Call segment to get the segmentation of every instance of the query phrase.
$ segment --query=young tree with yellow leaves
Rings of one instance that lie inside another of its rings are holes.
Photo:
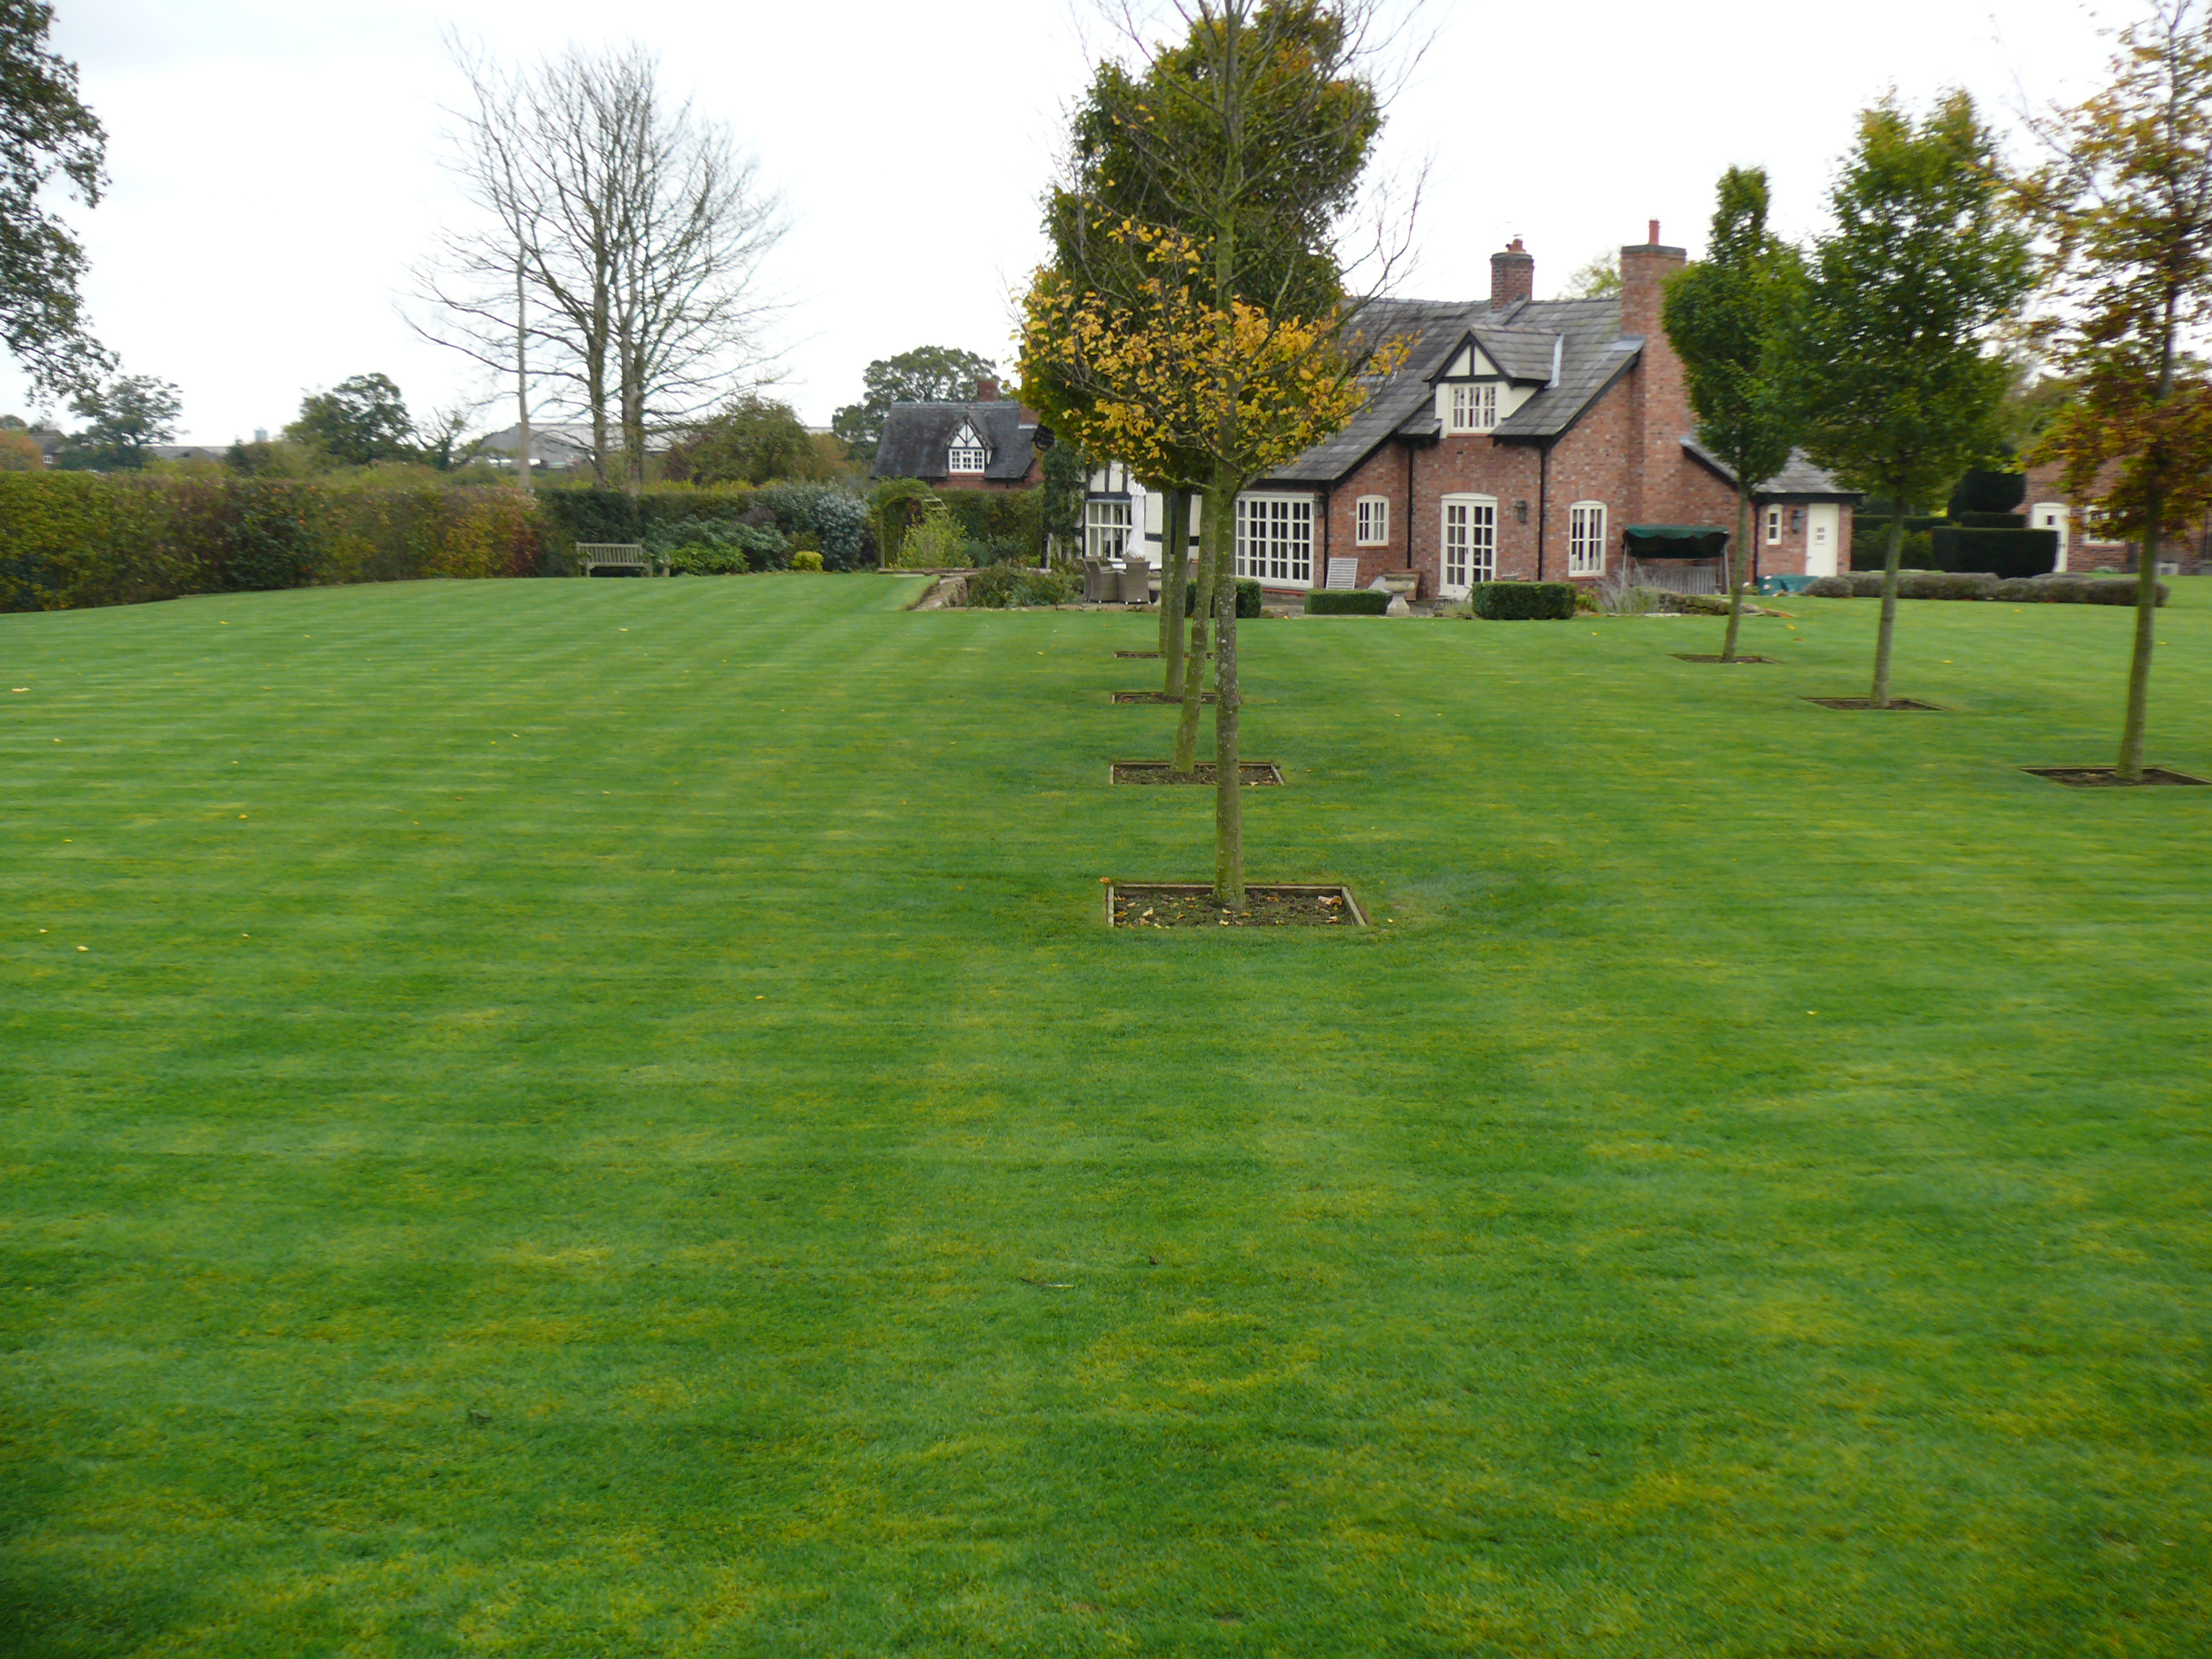
[[[1357,405],[1374,344],[1359,335],[1364,303],[1346,294],[1340,236],[1381,120],[1381,96],[1364,69],[1377,50],[1376,0],[1173,0],[1183,32],[1172,44],[1146,48],[1139,70],[1103,65],[1079,116],[1068,179],[1047,204],[1055,259],[1037,276],[1024,306],[1022,368],[1024,400],[1079,428],[1085,448],[1123,460],[1140,477],[1198,484],[1202,490],[1200,585],[1215,615],[1217,903],[1244,908],[1233,553],[1236,495],[1254,478],[1336,429]],[[1194,629],[1174,765],[1193,765],[1203,659],[1203,630]],[[1373,286],[1387,280],[1391,251],[1377,241]]]

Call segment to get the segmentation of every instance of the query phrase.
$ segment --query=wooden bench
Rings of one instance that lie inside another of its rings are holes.
[[[599,569],[632,570],[645,575],[662,574],[665,568],[664,562],[649,558],[641,544],[574,544],[578,574],[587,577]]]

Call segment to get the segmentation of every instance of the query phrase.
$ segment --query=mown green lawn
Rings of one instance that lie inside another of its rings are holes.
[[[1105,787],[1107,760],[1163,753],[1172,710],[1107,706],[1108,690],[1150,684],[1145,620],[1093,614],[902,613],[912,582],[802,575],[720,580],[422,584],[244,596],[0,622],[0,1650],[11,1656],[531,1655],[2065,1656],[2201,1653],[2212,1622],[2212,790],[2067,791],[2015,769],[2112,758],[2128,611],[1909,604],[1896,686],[1953,713],[1843,714],[1798,699],[1863,693],[1873,604],[1807,601],[1747,632],[1779,667],[1694,667],[1717,623],[1656,619],[1524,625],[1300,619],[1247,627],[1248,753],[1284,762],[1291,787],[1247,797],[1254,877],[1348,879],[1379,919],[1370,933],[1109,934],[1099,878],[1202,878],[1211,866],[1207,793]],[[2212,583],[2190,585],[2161,623],[2153,758],[2212,775]]]

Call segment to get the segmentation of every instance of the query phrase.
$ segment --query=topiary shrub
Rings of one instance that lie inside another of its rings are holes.
[[[1358,615],[1378,616],[1385,614],[1393,595],[1386,592],[1366,590],[1316,590],[1306,592],[1304,610],[1307,615]]]
[[[1261,583],[1255,579],[1237,579],[1235,611],[1239,619],[1257,618],[1262,615],[1262,592]]]
[[[1804,597],[1828,599],[1847,599],[1854,597],[1855,590],[1852,580],[1843,576],[1826,576],[1814,579],[1803,591]]]
[[[1571,583],[1492,581],[1474,585],[1470,604],[1476,616],[1487,620],[1571,620],[1576,610],[1576,587]]]
[[[803,550],[794,552],[791,556],[789,568],[794,571],[821,572],[824,568],[823,555],[819,551]]]

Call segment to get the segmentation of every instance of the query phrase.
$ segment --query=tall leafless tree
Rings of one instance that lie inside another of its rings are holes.
[[[505,68],[477,48],[450,43],[465,85],[448,162],[477,212],[475,223],[447,233],[417,275],[418,330],[515,380],[525,434],[532,386],[591,423],[595,480],[604,485],[617,448],[629,489],[641,489],[647,437],[693,416],[732,389],[763,376],[764,327],[775,307],[760,289],[761,264],[787,227],[782,205],[723,129],[686,102],[670,108],[660,96],[657,61],[638,46],[594,54],[574,49],[526,70]]]

